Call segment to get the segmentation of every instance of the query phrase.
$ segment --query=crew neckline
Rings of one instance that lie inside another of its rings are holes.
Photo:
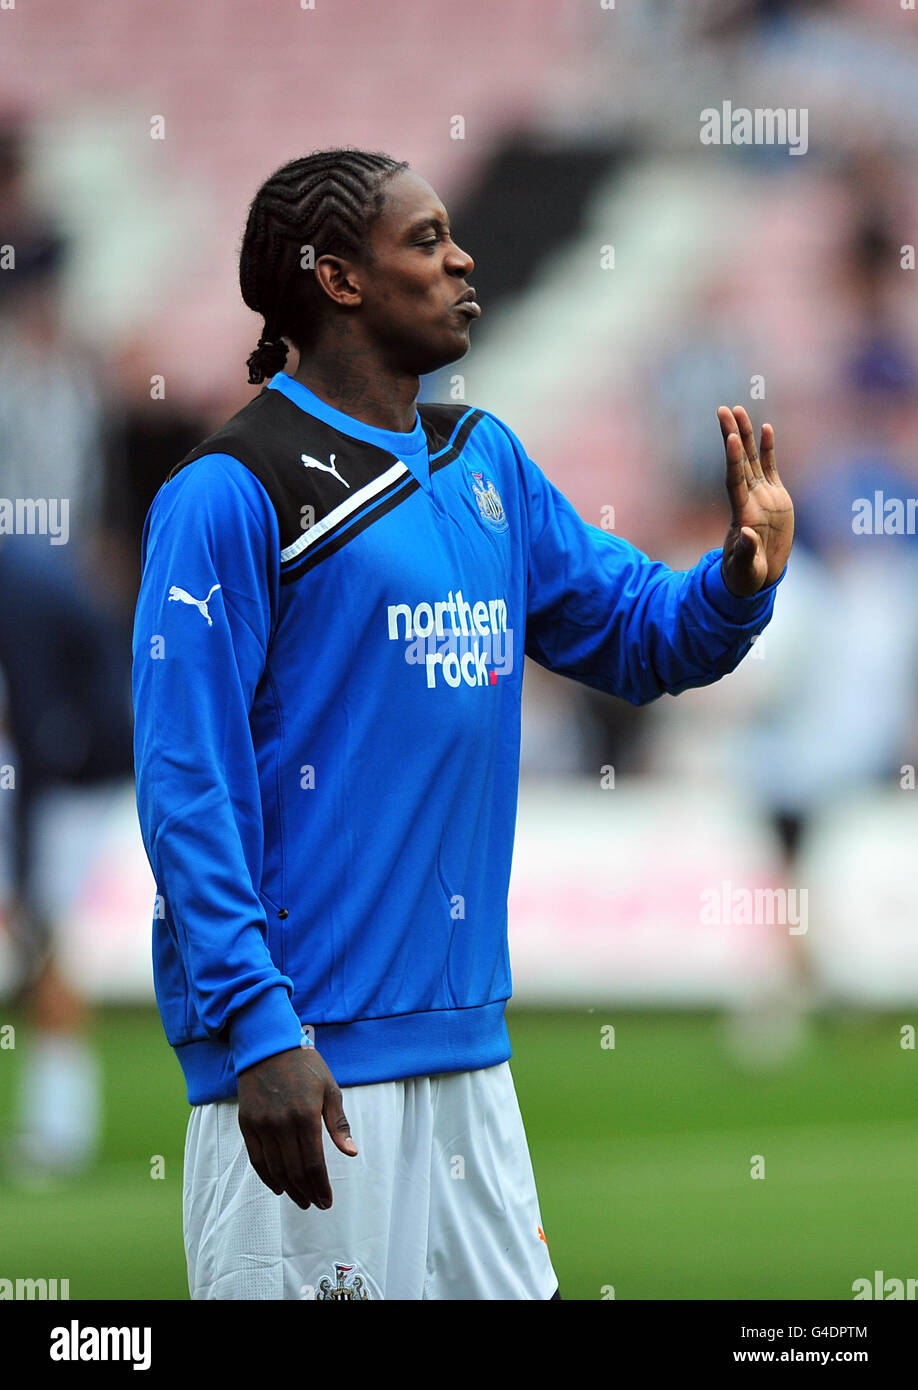
[[[321,419],[334,428],[345,434],[385,449],[399,456],[403,454],[416,454],[426,449],[427,441],[420,415],[416,411],[415,424],[410,432],[392,431],[372,426],[340,411],[325,402],[301,382],[295,380],[282,371],[275,374],[268,384],[269,389],[278,390],[301,409]]]

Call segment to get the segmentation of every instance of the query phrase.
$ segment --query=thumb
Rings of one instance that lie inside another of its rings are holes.
[[[351,1136],[350,1127],[343,1109],[341,1089],[336,1086],[327,1090],[323,1110],[323,1118],[329,1134],[338,1149],[349,1156],[355,1156],[358,1152],[356,1144]]]
[[[751,528],[741,528],[734,541],[730,559],[732,568],[737,575],[752,576],[756,574],[759,568],[759,556],[761,544],[758,534]]]

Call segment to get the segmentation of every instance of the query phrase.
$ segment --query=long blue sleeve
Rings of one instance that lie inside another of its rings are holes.
[[[530,519],[526,653],[543,666],[637,705],[713,682],[734,669],[771,618],[777,581],[751,598],[731,595],[721,576],[722,549],[708,551],[693,569],[682,572],[653,561],[625,540],[584,522],[571,504],[516,444],[525,482]]]
[[[278,968],[269,952],[265,907],[255,886],[260,883],[264,850],[263,807],[249,715],[263,671],[277,602],[279,543],[276,515],[267,494],[249,470],[231,456],[212,454],[184,468],[157,494],[145,527],[142,580],[135,617],[133,682],[137,800],[142,835],[165,912],[154,924],[154,958],[170,955],[156,934],[169,933],[188,979],[189,1003],[209,1036],[229,1043],[236,1072],[282,1050],[300,1045],[301,1027],[291,1002],[292,983]],[[185,1016],[184,1029],[172,1022],[173,1044],[193,1036],[193,1018]]]

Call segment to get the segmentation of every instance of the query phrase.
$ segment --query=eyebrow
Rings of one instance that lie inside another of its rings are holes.
[[[409,227],[406,233],[406,237],[411,237],[424,230],[431,228],[438,230],[444,229],[449,225],[447,220],[434,215],[431,215],[416,222]]]

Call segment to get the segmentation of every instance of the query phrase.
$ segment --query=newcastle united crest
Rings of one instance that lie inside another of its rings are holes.
[[[370,1296],[366,1288],[366,1282],[361,1274],[355,1273],[356,1265],[336,1262],[334,1267],[336,1278],[334,1285],[329,1276],[325,1276],[318,1281],[315,1297],[316,1301],[321,1300],[368,1300]]]
[[[493,530],[504,531],[509,528],[501,497],[493,481],[482,471],[469,468],[469,475],[472,488],[482,520]]]

